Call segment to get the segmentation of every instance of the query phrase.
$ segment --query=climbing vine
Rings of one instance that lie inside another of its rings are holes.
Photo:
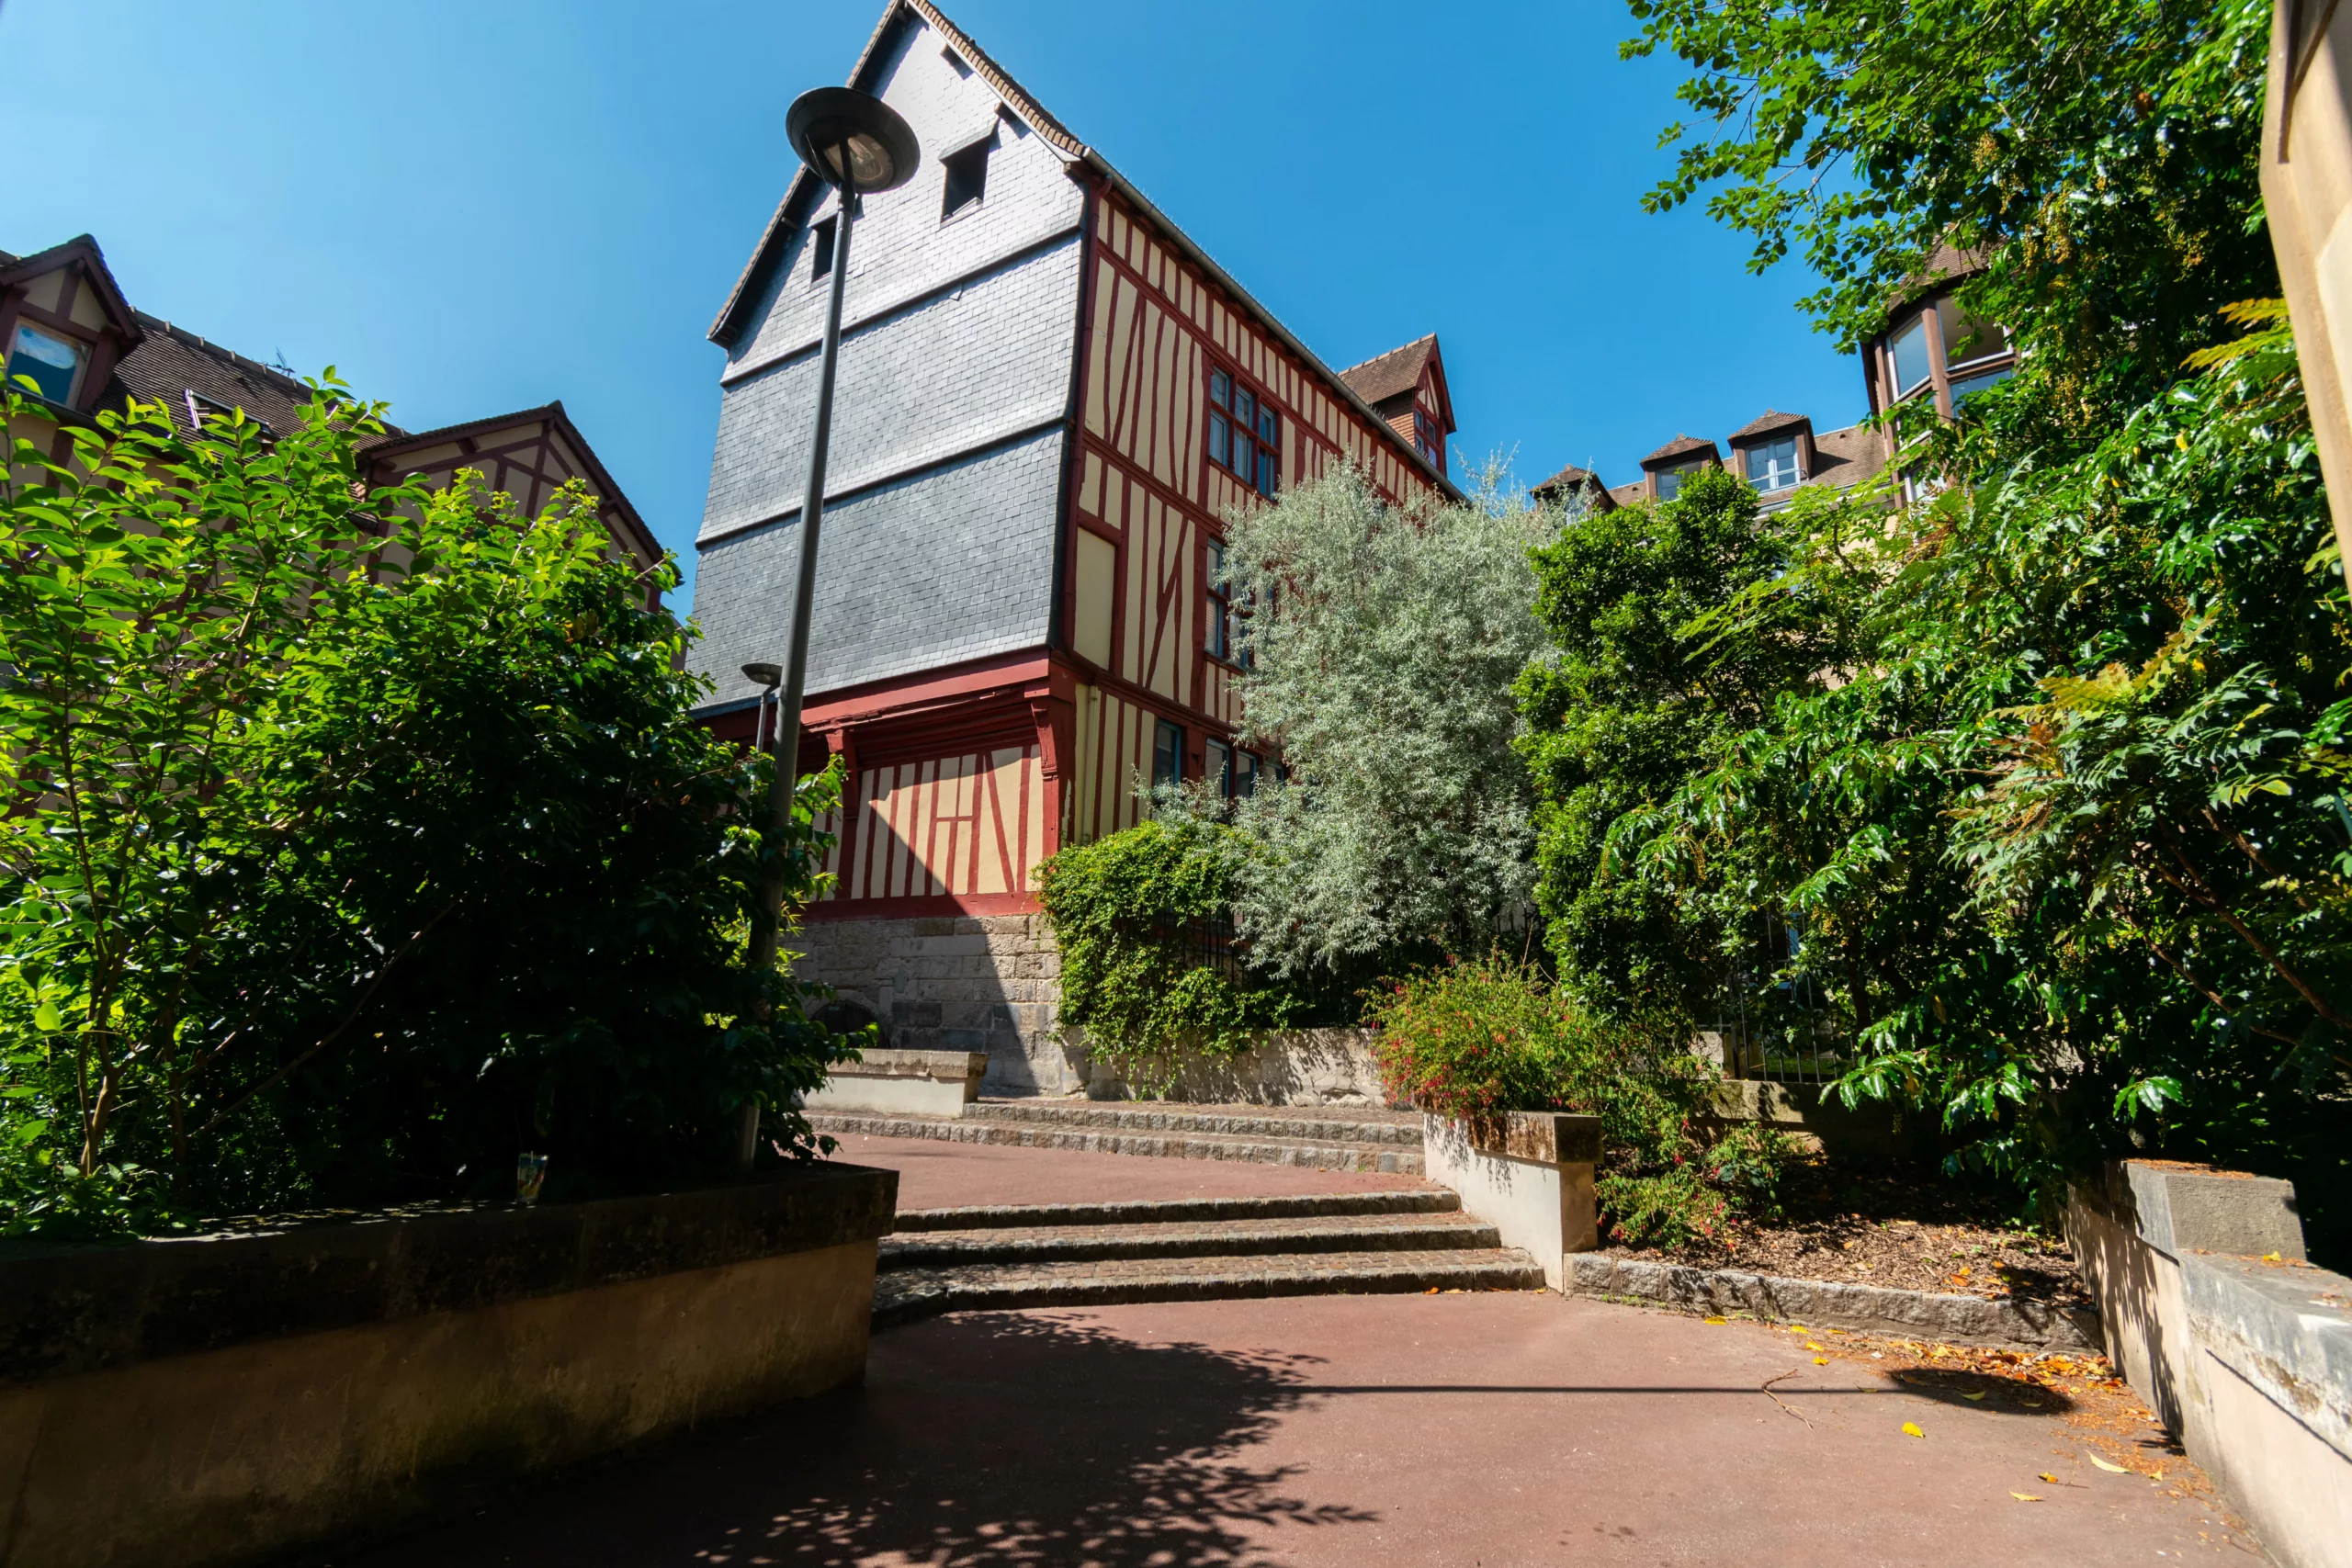
[[[1064,849],[1039,867],[1040,899],[1052,925],[1061,962],[1062,1021],[1084,1030],[1089,1049],[1133,1083],[1166,1083],[1186,1054],[1229,1061],[1248,1050],[1258,1033],[1294,1025],[1303,1008],[1296,995],[1233,961],[1220,964],[1202,938],[1228,920],[1234,889],[1249,849],[1233,829],[1209,821],[1149,821],[1089,844]]]

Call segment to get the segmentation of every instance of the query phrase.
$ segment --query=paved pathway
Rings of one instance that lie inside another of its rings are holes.
[[[2230,1545],[2211,1503],[2091,1466],[2068,1418],[1896,1385],[1862,1359],[1818,1366],[1784,1333],[1532,1292],[1225,1302],[958,1314],[878,1335],[865,1386],[512,1495],[468,1516],[334,1560],[346,1568],[747,1564],[2000,1564],[2066,1565],[2258,1561]]]
[[[1417,1177],[1248,1163],[1164,1158],[852,1134],[841,1138],[837,1160],[893,1168],[900,1171],[899,1210],[985,1204],[1095,1202],[1428,1189],[1430,1184]]]

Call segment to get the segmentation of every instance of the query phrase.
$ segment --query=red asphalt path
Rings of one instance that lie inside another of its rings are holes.
[[[953,1315],[877,1336],[865,1385],[515,1494],[482,1510],[332,1562],[565,1568],[663,1564],[1792,1564],[2096,1565],[2256,1559],[2223,1541],[2212,1506],[2090,1465],[2062,1416],[2005,1412],[1896,1387],[1850,1360],[1817,1368],[1787,1334],[1534,1292],[1305,1298]]]

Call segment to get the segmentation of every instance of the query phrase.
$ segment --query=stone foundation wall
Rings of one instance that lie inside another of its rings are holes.
[[[990,1096],[1079,1093],[1088,1081],[1082,1051],[1065,1046],[1058,1031],[1059,959],[1046,919],[1041,914],[815,920],[793,934],[786,944],[803,955],[794,965],[800,977],[833,987],[842,1000],[862,1007],[880,1024],[885,1046],[899,1049],[985,1052],[990,1060],[980,1091]]]

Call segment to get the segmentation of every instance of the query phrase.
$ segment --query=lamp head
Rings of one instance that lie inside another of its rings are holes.
[[[804,93],[788,107],[786,129],[792,148],[817,175],[837,189],[853,188],[861,194],[894,189],[913,176],[921,156],[916,136],[902,117],[875,96],[849,87],[821,87]],[[847,152],[847,168],[842,167],[842,153]]]
[[[773,663],[754,662],[741,665],[741,672],[745,677],[760,686],[772,690],[780,683],[782,673],[780,666]]]

